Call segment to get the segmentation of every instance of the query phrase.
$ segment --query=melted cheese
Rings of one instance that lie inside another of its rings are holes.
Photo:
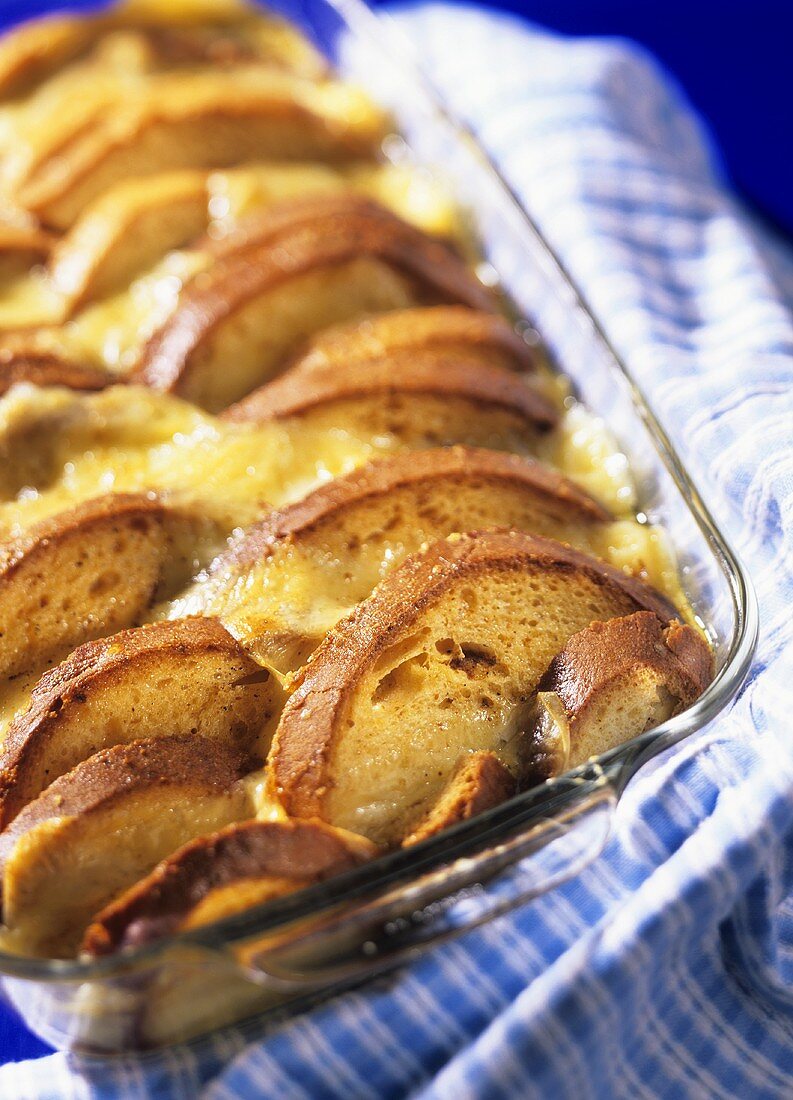
[[[622,453],[604,421],[590,413],[584,406],[568,398],[560,427],[540,444],[539,456],[574,480],[618,516],[629,516],[636,506],[636,492],[627,457]]]
[[[268,504],[279,504],[299,497],[318,484],[352,468],[389,445],[389,441],[373,441],[342,431],[311,430],[298,424],[257,426],[220,421],[183,401],[136,387],[115,387],[91,396],[19,385],[0,404],[0,454],[12,465],[15,442],[22,435],[39,437],[33,479],[16,486],[10,498],[0,505],[0,530],[5,538],[16,537],[32,524],[86,499],[111,492],[156,490],[178,501],[193,501],[209,517],[229,528],[246,525],[262,514]]]
[[[43,268],[5,280],[0,285],[0,330],[56,325],[64,321],[66,310],[66,300],[52,285]]]
[[[150,271],[133,282],[130,287],[84,310],[66,328],[65,336],[69,346],[110,370],[123,374],[129,371],[137,360],[143,344],[166,320],[176,307],[180,293],[185,282],[207,266],[207,255],[198,251],[181,250],[170,253]]]

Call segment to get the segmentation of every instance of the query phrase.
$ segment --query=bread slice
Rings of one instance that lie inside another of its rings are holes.
[[[194,840],[159,864],[147,877],[133,886],[94,918],[83,939],[81,951],[102,956],[127,947],[139,946],[168,935],[204,925],[350,869],[378,855],[378,849],[365,839],[318,822],[286,821],[249,821],[229,826],[215,834]]]
[[[559,421],[557,408],[525,379],[505,368],[486,365],[479,359],[427,351],[394,353],[386,360],[351,362],[342,373],[334,369],[291,370],[227,409],[222,418],[233,421],[298,423],[318,429],[341,430],[361,437],[393,440],[395,445],[417,448],[459,444],[526,453],[536,450],[538,437],[551,430]]]
[[[152,68],[177,68],[211,64],[223,66],[258,61],[292,70],[308,77],[319,78],[326,74],[327,64],[301,33],[283,21],[252,10],[248,5],[219,0],[204,4],[194,2],[138,3],[118,3],[95,17],[45,16],[22,24],[0,36],[0,100],[28,93],[64,65],[85,56],[107,34],[119,31],[134,32],[140,39],[140,47],[150,54]]]
[[[289,365],[303,370],[322,369],[346,370],[351,362],[387,359],[397,353],[422,353],[429,350],[467,359],[477,355],[490,365],[528,372],[535,369],[534,353],[529,345],[501,315],[460,306],[435,306],[391,312],[328,328],[318,334]]]
[[[146,345],[133,377],[155,388],[178,393],[214,412],[224,408],[273,376],[297,343],[330,324],[367,314],[399,309],[421,301],[462,301],[483,309],[492,304],[488,292],[445,245],[432,239],[371,201],[345,194],[291,200],[272,208],[216,246],[216,261],[186,286],[172,315]]]
[[[92,38],[92,31],[87,20],[67,16],[45,16],[24,23],[7,31],[0,38],[0,100],[10,99],[27,92],[61,65],[78,55]]]
[[[262,661],[284,673],[301,665],[331,627],[353,606],[366,598],[385,574],[425,543],[455,532],[500,524],[569,542],[591,550],[611,516],[597,502],[557,473],[531,460],[493,451],[456,447],[401,454],[360,468],[317,489],[302,500],[271,514],[214,561],[207,574],[171,604],[170,617],[198,614],[216,615]]]
[[[321,819],[385,845],[397,844],[412,822],[433,803],[462,753],[491,750],[515,773],[520,749],[522,712],[550,660],[573,634],[595,621],[649,609],[665,622],[676,616],[674,607],[649,587],[561,543],[513,531],[493,530],[441,540],[388,575],[374,593],[328,635],[307,665],[299,672],[270,749],[269,783],[289,816]]]
[[[175,592],[195,572],[197,549],[214,532],[210,525],[196,515],[170,507],[150,494],[114,494],[88,501],[37,524],[20,538],[0,545],[0,677],[10,676],[58,658],[66,648],[137,623],[156,600]],[[222,540],[209,538],[212,546]]]
[[[208,215],[207,172],[184,170],[141,179],[123,180],[103,194],[88,207],[54,249],[50,261],[50,276],[55,287],[67,297],[72,311],[121,289],[169,251],[183,246],[206,231]]]
[[[203,67],[226,68],[255,63],[286,69],[308,78],[320,79],[328,75],[328,63],[296,27],[256,6],[235,0],[172,0],[166,6],[154,0],[125,0],[94,20],[98,33],[118,30],[135,33],[141,39],[150,55],[150,66],[157,69],[173,69]]]
[[[40,228],[34,221],[25,219],[3,220],[0,209],[0,283],[26,273],[30,267],[43,261],[49,254],[54,242],[53,236]]]
[[[62,663],[44,675],[34,690],[30,708],[11,725],[0,755],[0,828],[5,827],[29,801],[56,779],[99,750],[138,739],[186,733],[239,748],[260,758],[266,753],[271,729],[283,701],[282,689],[273,676],[252,661],[222,626],[210,618],[151,624],[81,645]]]
[[[196,836],[245,818],[251,811],[247,788],[241,781],[249,763],[239,749],[191,735],[133,742],[100,752],[54,782],[46,792],[26,807],[0,838],[0,864],[3,870],[3,917],[11,945],[26,953],[64,957],[74,952],[91,915],[149,871],[161,859]]]
[[[639,612],[631,615],[593,624],[570,637],[561,652],[554,657],[538,685],[536,699],[527,719],[521,782],[529,786],[584,762],[630,740],[690,706],[707,687],[713,676],[713,656],[704,638],[692,627],[673,622],[665,626],[653,613]]]
[[[0,346],[0,396],[6,393],[14,384],[27,383],[39,386],[59,386],[82,391],[99,391],[119,381],[113,375],[94,367],[81,364],[57,353],[30,346],[26,347],[19,341],[10,345]]]
[[[437,800],[402,840],[402,847],[414,845],[430,838],[450,827],[472,818],[500,804],[515,794],[517,790],[516,776],[501,762],[495,753],[479,751],[466,755],[461,758]]]
[[[317,84],[274,69],[188,74],[154,80],[130,101],[103,105],[92,125],[84,127],[61,149],[42,159],[19,189],[16,200],[51,228],[67,229],[93,200],[123,179],[182,169],[223,167],[258,159],[299,160],[318,158],[343,159],[369,155],[375,151],[386,130],[385,118],[355,90],[329,81]]]

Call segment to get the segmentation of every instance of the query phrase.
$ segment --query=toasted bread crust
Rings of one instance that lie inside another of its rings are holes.
[[[334,367],[342,371],[354,360],[369,361],[406,350],[435,350],[476,352],[500,365],[527,372],[535,369],[535,358],[531,347],[501,315],[461,306],[431,306],[406,310],[398,310],[325,330],[312,340],[290,363],[291,368],[309,369]]]
[[[128,795],[132,790],[156,785],[169,786],[192,786],[209,791],[223,792],[244,775],[251,761],[239,748],[192,735],[167,737],[120,744],[95,754],[68,773],[59,777],[34,801],[28,804],[0,835],[0,868],[21,835],[50,818],[75,816],[90,813]]]
[[[207,172],[186,170],[155,177],[145,189],[139,180],[126,181],[109,190],[87,208],[53,250],[49,262],[50,277],[55,286],[68,297],[71,315],[89,302],[119,290],[167,252],[185,245],[204,231],[208,217]]]
[[[296,34],[289,50],[284,43],[272,43],[250,35],[266,24],[281,25],[278,20],[247,11],[241,6],[235,11],[202,12],[195,21],[168,24],[164,18],[152,19],[150,13],[140,12],[127,13],[122,5],[90,17],[46,15],[13,28],[0,38],[0,99],[28,91],[60,66],[86,55],[105,31],[126,30],[141,35],[158,67],[174,68],[183,65],[210,64],[222,66],[259,60],[275,66],[292,69],[310,77],[320,77],[327,73],[327,62]]]
[[[0,397],[14,385],[20,383],[28,383],[40,386],[59,386],[82,391],[98,391],[118,382],[117,378],[104,371],[72,362],[51,352],[0,348]]]
[[[402,846],[407,847],[421,842],[450,827],[498,805],[516,793],[517,780],[493,752],[477,752],[461,760],[437,801],[402,841]]]
[[[200,94],[193,100],[152,93],[126,110],[121,104],[113,117],[102,118],[70,143],[67,160],[47,156],[19,189],[17,200],[48,226],[66,230],[84,208],[103,191],[129,173],[141,175],[181,168],[221,168],[259,157],[279,156],[274,143],[285,123],[292,127],[292,146],[281,154],[289,160],[322,153],[331,158],[345,159],[371,155],[382,137],[379,127],[363,128],[329,125],[329,120],[299,101],[286,85],[280,89],[251,88],[244,86],[217,88],[212,99]],[[198,126],[204,135],[213,135],[198,145],[195,140]],[[190,141],[191,156],[185,156],[184,141]]]
[[[250,302],[296,276],[321,268],[332,268],[364,256],[380,259],[410,277],[422,294],[453,301],[462,301],[480,309],[492,308],[491,296],[448,248],[368,200],[346,195],[295,199],[255,219],[255,227],[233,235],[218,248],[219,255],[210,270],[191,280],[182,292],[177,309],[148,342],[132,377],[159,390],[182,392],[187,385],[193,359],[218,326]]]
[[[165,658],[186,661],[190,656],[219,654],[226,657],[237,684],[247,677],[266,676],[263,670],[247,656],[230,634],[214,619],[202,618],[153,623],[80,646],[63,662],[45,674],[34,689],[29,709],[12,723],[0,754],[0,828],[5,827],[29,799],[38,795],[40,789],[32,786],[27,774],[45,753],[50,732],[69,715],[70,709],[84,705],[90,694],[106,686],[113,686],[129,666],[157,668]],[[251,739],[256,731],[247,731]]]
[[[678,660],[695,694],[694,698],[698,697],[712,681],[714,674],[714,658],[713,653],[700,633],[688,625],[672,622],[664,631],[664,641],[667,648]]]
[[[549,468],[526,458],[479,448],[457,446],[402,454],[374,461],[347,474],[334,479],[295,503],[272,513],[247,531],[246,535],[212,563],[212,573],[252,565],[272,551],[275,545],[289,539],[296,539],[320,527],[350,506],[369,498],[391,493],[408,486],[457,478],[479,479],[493,486],[495,492],[504,482],[524,486],[569,511],[571,518],[583,523],[605,523],[611,519],[610,513],[575,484]]]
[[[19,538],[0,547],[0,585],[11,578],[24,563],[32,562],[46,552],[54,540],[76,535],[87,544],[93,530],[107,521],[128,521],[134,525],[144,525],[148,518],[160,523],[169,516],[170,510],[164,502],[152,494],[115,493],[81,502],[69,509],[44,519]]]
[[[257,255],[261,249],[276,242],[289,241],[303,230],[330,225],[343,228],[347,218],[362,220],[397,230],[401,227],[406,227],[423,240],[432,240],[419,230],[405,222],[385,206],[365,196],[347,191],[307,193],[283,199],[272,206],[250,214],[229,233],[218,238],[208,235],[197,241],[197,247],[210,253],[215,261],[237,258],[243,255]]]
[[[558,421],[558,414],[551,402],[511,370],[484,364],[480,360],[427,351],[420,354],[403,353],[384,360],[353,362],[342,373],[332,370],[290,371],[254,392],[248,397],[226,409],[223,419],[261,423],[301,415],[316,407],[374,395],[380,396],[421,394],[470,400],[474,405],[500,408],[525,422],[530,431],[549,431]]]
[[[66,648],[135,624],[150,607],[166,578],[184,582],[191,563],[176,551],[181,534],[200,529],[201,520],[170,507],[152,495],[119,493],[89,500],[39,522],[19,538],[0,546],[0,675],[13,675],[59,659]],[[176,570],[181,562],[181,576],[167,572]]]
[[[126,947],[138,946],[177,931],[191,911],[213,890],[241,880],[271,877],[294,879],[296,886],[318,881],[356,866],[377,854],[377,849],[367,841],[318,822],[288,821],[252,821],[228,827],[211,836],[193,841],[158,866],[153,871],[100,913],[89,927],[83,940],[82,950],[94,955],[108,954]]]
[[[522,742],[523,752],[519,769],[521,786],[532,786],[634,738],[692,704],[707,687],[713,676],[713,656],[703,637],[691,627],[677,622],[665,624],[650,612],[641,611],[604,622],[593,622],[585,629],[571,636],[539,681]]]
[[[71,59],[91,40],[92,32],[87,20],[51,15],[24,23],[4,34],[0,40],[0,98],[7,98],[26,90],[49,73],[55,66]]]
[[[364,671],[432,605],[454,582],[494,571],[513,572],[531,564],[557,575],[582,574],[597,586],[608,588],[637,610],[649,610],[665,623],[677,617],[676,608],[659,593],[608,565],[560,543],[515,531],[493,530],[438,541],[388,575],[374,593],[332,631],[296,677],[296,689],[285,707],[271,748],[269,760],[271,782],[288,815],[300,817],[321,817],[330,779],[328,769],[338,724],[345,705]]]
[[[637,613],[605,622],[593,622],[588,629],[572,636],[563,651],[554,659],[538,685],[538,691],[553,691],[561,698],[568,713],[574,717],[580,716],[597,693],[632,669],[641,666],[655,670],[662,679],[674,685],[682,692],[681,701],[686,707],[705,691],[713,676],[713,656],[704,639],[692,627],[675,622],[666,625],[650,612]]]

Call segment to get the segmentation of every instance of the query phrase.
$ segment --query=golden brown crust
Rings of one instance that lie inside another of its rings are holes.
[[[700,695],[710,683],[714,675],[714,658],[711,650],[700,633],[691,627],[677,622],[672,622],[663,632],[665,646],[678,661],[694,693],[692,701]]]
[[[261,423],[301,415],[314,408],[370,396],[409,395],[425,395],[463,399],[471,402],[473,406],[502,409],[525,423],[531,432],[550,430],[558,421],[558,414],[552,403],[513,371],[484,364],[476,358],[465,359],[440,352],[425,351],[421,353],[396,353],[386,360],[351,362],[343,373],[333,370],[290,371],[226,410],[223,419]]]
[[[228,233],[220,237],[206,236],[196,242],[197,247],[211,255],[214,261],[238,258],[243,255],[257,255],[264,248],[282,240],[288,242],[303,230],[330,225],[344,227],[346,218],[359,219],[351,224],[356,225],[362,220],[397,231],[404,226],[423,241],[432,239],[400,218],[391,210],[366,196],[343,190],[292,196],[248,215]]]
[[[475,752],[461,760],[436,802],[402,841],[402,846],[407,847],[421,842],[450,827],[498,805],[516,793],[517,785],[516,778],[493,752]]]
[[[323,879],[354,867],[376,855],[378,850],[367,841],[318,822],[288,821],[252,821],[228,827],[213,835],[193,841],[155,868],[147,878],[139,882],[94,918],[83,939],[82,950],[93,955],[105,955],[124,948],[137,946],[178,931],[193,910],[213,891],[243,881],[276,877],[294,880],[295,888]]]
[[[228,263],[232,281],[245,262],[270,269],[262,276],[272,283],[313,267],[336,265],[363,255],[380,258],[413,280],[423,301],[458,303],[480,312],[493,313],[496,309],[496,300],[492,292],[481,283],[449,244],[423,231],[372,199],[347,191],[304,195],[282,201],[245,219],[237,229],[224,238],[205,242],[216,261],[213,269],[224,282],[228,280],[223,264]],[[287,259],[282,253],[294,252],[294,259]]]
[[[298,99],[298,87],[285,79],[266,88],[240,82],[224,85],[216,79],[210,96],[201,92],[190,99],[181,88],[175,97],[155,88],[137,102],[107,112],[68,144],[68,155],[45,158],[18,191],[17,201],[48,226],[66,230],[91,201],[122,178],[184,168],[221,168],[251,160],[274,158],[298,160],[323,154],[337,160],[371,155],[382,137],[381,119],[376,126],[342,125],[337,119],[329,120]]]
[[[194,787],[210,792],[224,792],[249,769],[250,760],[240,748],[193,735],[166,737],[136,741],[99,751],[66,774],[59,777],[38,797],[26,806],[0,835],[0,868],[20,837],[46,820],[90,813],[128,795],[134,790],[154,786]]]
[[[553,691],[561,698],[570,717],[579,716],[594,697],[608,685],[638,667],[651,668],[665,681],[679,688],[683,705],[690,705],[705,689],[713,676],[713,659],[709,648],[699,633],[689,626],[676,622],[667,625],[651,612],[638,612],[632,615],[601,622],[593,622],[587,629],[572,636],[561,653],[553,660],[538,686],[538,691]]]
[[[171,514],[169,508],[158,498],[152,494],[115,493],[81,502],[72,508],[44,519],[19,538],[0,546],[0,584],[13,576],[25,562],[32,562],[36,556],[44,554],[55,539],[63,539],[76,534],[85,545],[89,545],[93,531],[97,525],[105,523],[108,519],[121,521],[128,519],[133,524],[143,524],[148,517],[160,522]]]
[[[169,584],[184,584],[192,570],[194,536],[205,533],[207,525],[195,516],[168,506],[152,494],[116,494],[88,500],[38,523],[19,538],[0,545],[0,675],[14,675],[60,658],[66,648],[137,623],[158,596],[166,596]]]
[[[367,361],[390,357],[394,352],[435,350],[460,354],[475,352],[496,365],[523,371],[535,370],[535,358],[531,347],[501,315],[461,306],[432,306],[405,310],[398,310],[325,330],[309,343],[290,363],[290,368],[310,369],[327,368],[346,369],[352,361]]]
[[[703,637],[694,628],[675,621],[665,625],[654,613],[643,611],[604,622],[595,622],[571,637],[540,680],[523,741],[521,784],[529,787],[629,740],[691,705],[703,692],[713,678],[713,656]]]
[[[228,10],[198,12],[194,21],[166,23],[169,14],[164,6],[159,16],[139,8],[127,12],[122,4],[93,17],[44,16],[13,28],[0,37],[0,99],[15,96],[30,90],[65,64],[85,56],[100,40],[103,33],[121,30],[135,33],[149,52],[152,67],[168,69],[206,65],[221,67],[259,61],[274,66],[295,70],[309,77],[317,78],[327,74],[327,65],[323,58],[296,34],[286,42],[257,33],[269,24],[286,29],[286,25],[239,6],[224,5]]]
[[[132,26],[145,42],[154,64],[161,69],[173,69],[208,65],[220,69],[259,62],[274,67],[294,71],[311,78],[320,78],[327,75],[327,65],[322,57],[309,46],[306,40],[295,40],[294,45],[300,47],[299,57],[261,36],[254,36],[258,25],[264,23],[266,18],[262,12],[252,16],[241,13],[242,17],[230,22],[203,22],[198,25],[150,25]]]
[[[188,392],[192,368],[207,340],[212,338],[217,328],[248,304],[292,278],[319,269],[330,269],[362,257],[376,258],[397,269],[415,283],[420,296],[466,303],[480,309],[493,308],[490,295],[446,245],[434,240],[372,202],[354,195],[297,198],[265,212],[217,247],[214,265],[189,282],[182,293],[176,310],[147,344],[132,377],[157,389],[180,393]]]
[[[63,662],[44,675],[34,689],[29,709],[12,723],[0,756],[0,828],[8,824],[23,806],[50,782],[105,745],[133,739],[135,729],[145,728],[149,737],[181,729],[197,732],[205,729],[222,742],[237,744],[249,751],[268,717],[266,690],[267,673],[251,660],[222,626],[214,619],[200,618],[150,624],[80,646]],[[125,676],[145,681],[171,668],[171,696],[155,698],[156,713],[151,715],[136,689],[132,704],[137,724],[123,722],[124,708],[130,705],[125,694]],[[176,675],[180,666],[194,684],[202,674],[194,663],[212,661],[211,678],[201,687],[214,693],[215,714],[208,713],[207,700],[185,699]],[[107,690],[116,693],[117,720],[109,726],[91,718],[90,702]],[[78,722],[81,736],[62,745],[56,736],[71,723]],[[248,684],[244,698],[237,698],[234,690]]]
[[[68,360],[52,352],[31,349],[26,351],[21,348],[0,348],[0,397],[14,385],[20,383],[28,383],[40,386],[59,386],[82,391],[98,391],[118,382],[117,378],[104,371]]]
[[[93,37],[91,24],[88,20],[57,16],[47,16],[20,25],[0,37],[0,98],[7,98],[25,91],[47,75],[57,66],[75,57]]]
[[[269,763],[272,784],[288,815],[302,817],[323,817],[323,804],[332,781],[329,772],[331,753],[344,707],[363,674],[390,645],[409,630],[425,610],[455,583],[495,572],[508,573],[532,566],[560,578],[584,575],[593,584],[614,594],[616,605],[651,611],[665,623],[677,616],[673,604],[651,588],[608,565],[560,543],[514,531],[490,530],[438,541],[388,575],[376,591],[330,633],[297,677],[294,691],[283,712],[270,752]]]
[[[210,569],[213,573],[250,566],[270,554],[276,545],[288,539],[296,540],[333,519],[347,508],[367,499],[425,483],[461,479],[482,481],[492,486],[494,494],[504,483],[522,487],[564,509],[572,521],[588,524],[606,523],[612,518],[609,512],[574,483],[542,464],[523,457],[477,448],[458,446],[401,454],[372,462],[345,475],[334,479],[295,503],[272,513],[247,531],[246,535],[215,561]]]
[[[87,304],[129,286],[131,281],[170,251],[185,246],[205,230],[208,217],[207,171],[186,171],[167,173],[148,179],[125,181],[106,192],[88,207],[53,249],[48,266],[52,284],[69,299],[70,316]]]

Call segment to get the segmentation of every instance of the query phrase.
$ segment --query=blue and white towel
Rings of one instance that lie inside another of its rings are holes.
[[[572,883],[376,985],[342,997],[280,1028],[232,1029],[194,1048],[177,1049],[144,1061],[93,1062],[60,1054],[0,1069],[0,1096],[22,1100],[43,1097],[311,1098],[470,1097],[790,1098],[793,1091],[793,513],[793,264],[723,189],[703,135],[685,102],[646,56],[622,42],[570,42],[537,33],[505,17],[432,4],[399,16],[438,83],[477,131],[560,254],[644,388],[718,518],[751,569],[761,602],[762,636],[752,677],[729,713],[632,783],[618,810],[615,832],[604,854]]]

